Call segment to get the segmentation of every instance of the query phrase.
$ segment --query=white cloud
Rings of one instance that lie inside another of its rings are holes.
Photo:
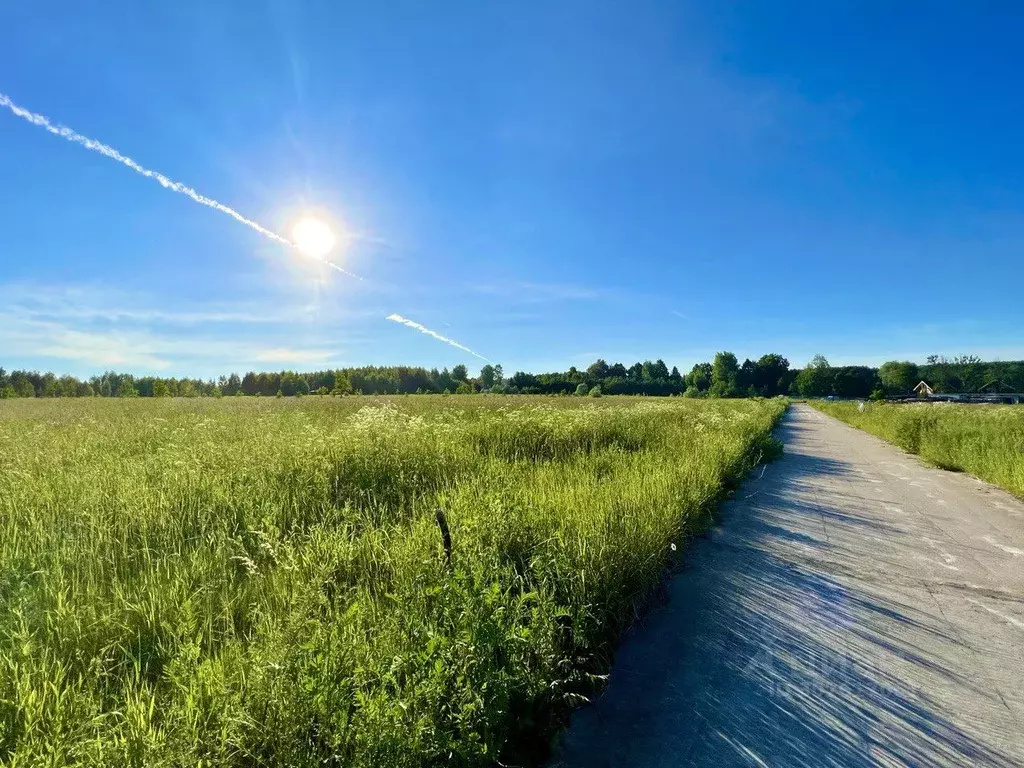
[[[404,317],[396,313],[392,313],[385,318],[387,320],[401,324],[418,331],[451,346],[455,347],[489,363],[494,362],[458,342],[426,327],[419,323]]]
[[[153,297],[106,289],[101,286],[74,286],[0,285],[0,363],[7,367],[56,368],[81,375],[111,368],[142,374],[164,372],[185,375],[211,375],[269,364],[299,367],[340,363],[337,337],[339,320],[368,314],[335,308],[290,307],[273,300],[228,306],[195,305],[179,310],[167,310],[155,305]],[[362,340],[347,333],[346,346]],[[263,305],[276,307],[274,311],[257,311]],[[324,328],[332,329],[329,338]]]
[[[82,331],[54,322],[39,321],[0,312],[0,343],[6,356],[13,357],[15,363],[19,358],[40,357],[82,362],[94,366],[115,366],[138,367],[150,370],[161,370],[170,366],[170,361],[156,351],[156,346],[136,333]]]
[[[259,311],[250,305],[218,303],[216,307],[192,307],[170,310],[155,307],[155,297],[129,293],[96,285],[55,286],[28,283],[0,285],[0,305],[6,313],[39,320],[105,321],[113,323],[124,321],[141,322],[155,322],[186,325],[202,323],[270,323],[283,321],[286,317],[280,312]]]

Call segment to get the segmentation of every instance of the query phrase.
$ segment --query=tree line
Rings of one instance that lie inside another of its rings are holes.
[[[87,379],[23,370],[6,371],[0,366],[0,398],[31,397],[191,397],[246,396],[292,396],[314,394],[368,394],[449,393],[468,394],[493,388],[504,381],[501,366],[485,365],[478,377],[472,379],[465,364],[441,370],[406,366],[370,366],[308,372],[293,371],[233,373],[215,380],[209,379],[137,376],[111,371]]]
[[[405,366],[364,366],[302,373],[293,371],[233,373],[216,379],[141,377],[111,371],[88,379],[22,370],[6,371],[0,367],[0,398],[29,397],[188,397],[383,394],[471,393],[575,395],[636,395],[702,397],[794,396],[867,398],[906,395],[923,379],[939,393],[971,393],[993,385],[1001,391],[1024,392],[1024,361],[986,362],[971,354],[950,359],[931,355],[924,366],[905,361],[890,361],[877,368],[865,366],[831,366],[823,356],[815,356],[805,368],[795,370],[782,355],[770,354],[740,362],[732,352],[718,352],[710,362],[697,363],[686,375],[660,359],[627,365],[598,360],[583,370],[571,366],[567,372],[534,374],[520,371],[506,378],[500,365],[484,365],[477,377],[471,377],[465,364],[443,369]]]

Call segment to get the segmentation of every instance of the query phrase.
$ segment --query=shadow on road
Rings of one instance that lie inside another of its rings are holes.
[[[955,669],[959,639],[897,590],[883,588],[886,573],[865,574],[875,580],[829,575],[864,567],[876,538],[898,533],[899,528],[857,513],[856,491],[842,509],[824,510],[814,502],[824,482],[845,492],[852,465],[799,451],[809,438],[804,427],[788,417],[779,429],[788,453],[759,479],[745,485],[723,511],[723,524],[693,547],[686,570],[669,584],[669,603],[651,615],[624,643],[612,673],[610,689],[601,701],[576,713],[555,766],[762,766],[851,767],[885,765],[965,765],[1007,768],[1018,764],[983,735],[983,722],[968,733],[934,697],[939,690],[961,690],[987,699],[997,696]],[[829,530],[849,532],[853,527],[865,535],[843,537],[844,546],[830,542]]]

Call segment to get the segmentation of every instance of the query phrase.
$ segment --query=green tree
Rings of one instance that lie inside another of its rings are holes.
[[[602,390],[600,385],[594,385],[590,390],[588,394],[591,397],[598,398],[602,396]]]
[[[589,380],[598,381],[608,378],[610,369],[606,361],[602,359],[598,359],[588,367],[586,373]]]
[[[460,364],[454,366],[451,373],[453,379],[458,382],[464,382],[468,380],[468,369],[466,365]]]
[[[914,363],[907,361],[890,361],[885,363],[879,368],[878,375],[884,389],[891,395],[905,395],[910,393],[912,389],[920,380],[918,366]]]
[[[233,396],[241,391],[242,386],[240,377],[235,373],[233,373],[228,376],[226,381],[221,387],[222,392],[224,395]]]
[[[457,386],[457,382],[449,371],[446,366],[438,375],[436,378],[436,387],[438,391],[451,391]]]
[[[754,387],[757,371],[757,364],[748,358],[745,359],[740,368],[737,380],[737,389],[747,396],[755,396],[760,394]]]
[[[713,368],[712,364],[707,362],[694,365],[689,374],[684,377],[684,382],[688,388],[693,388],[700,392],[706,391],[710,388],[712,377]]]
[[[24,398],[36,397],[35,389],[31,381],[23,371],[13,371],[10,377],[9,384],[15,391],[17,397]]]
[[[1013,392],[1024,392],[1024,364],[1018,363],[1007,363],[1003,372],[1003,381]]]
[[[758,394],[769,397],[785,393],[788,388],[789,370],[790,362],[780,354],[769,353],[764,355],[756,361],[751,383]]]
[[[839,397],[852,398],[867,398],[879,385],[877,373],[874,369],[864,366],[847,366],[832,369],[833,374],[832,393]]]
[[[256,373],[252,372],[247,372],[242,379],[241,384],[241,390],[244,395],[252,396],[257,394],[259,391],[259,383]]]
[[[578,396],[586,396],[589,390],[587,385],[581,382],[576,388],[575,393]]]
[[[985,383],[986,366],[979,357],[972,355],[962,355],[954,358],[952,362],[954,367],[958,372],[958,376],[962,384],[962,391],[969,393],[978,392]]]
[[[799,395],[806,397],[824,397],[832,394],[833,386],[833,376],[832,369],[825,357],[819,354],[814,356],[806,368],[798,372],[794,385]]]
[[[653,361],[645,360],[641,367],[641,378],[647,382],[653,382],[667,380],[669,376],[669,372],[664,360]]]
[[[170,393],[167,382],[161,379],[157,379],[153,385],[153,396],[158,398],[163,397],[168,397]]]
[[[458,385],[455,391],[455,394],[463,395],[468,394],[474,394],[475,390],[474,386],[468,381],[461,381]]]
[[[739,395],[738,382],[740,368],[735,354],[723,351],[715,355],[712,365],[711,385],[709,391],[710,396],[725,397],[734,397]]]
[[[331,392],[334,395],[347,395],[352,393],[353,388],[349,376],[341,374],[335,374],[335,385]]]
[[[481,368],[480,375],[480,380],[481,386],[485,389],[490,389],[496,384],[495,367],[490,364],[486,364]]]

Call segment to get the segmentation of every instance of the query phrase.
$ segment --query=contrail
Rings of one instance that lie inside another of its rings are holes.
[[[416,322],[406,318],[396,313],[387,316],[385,319],[399,323],[433,337],[438,340],[453,346],[489,363],[493,364],[493,361],[479,354],[465,346],[453,340],[435,332]]]
[[[146,168],[108,145],[85,136],[63,125],[55,125],[45,116],[28,110],[13,102],[7,95],[0,93],[0,105],[6,107],[16,116],[44,129],[50,133],[94,151],[120,163],[143,176],[153,179],[165,188],[186,196],[198,203],[224,213],[261,234],[277,242],[297,249],[295,243],[247,218],[233,209],[199,193],[195,190],[160,173]],[[361,280],[362,278],[328,260],[303,252],[304,254],[321,262],[348,276]]]

